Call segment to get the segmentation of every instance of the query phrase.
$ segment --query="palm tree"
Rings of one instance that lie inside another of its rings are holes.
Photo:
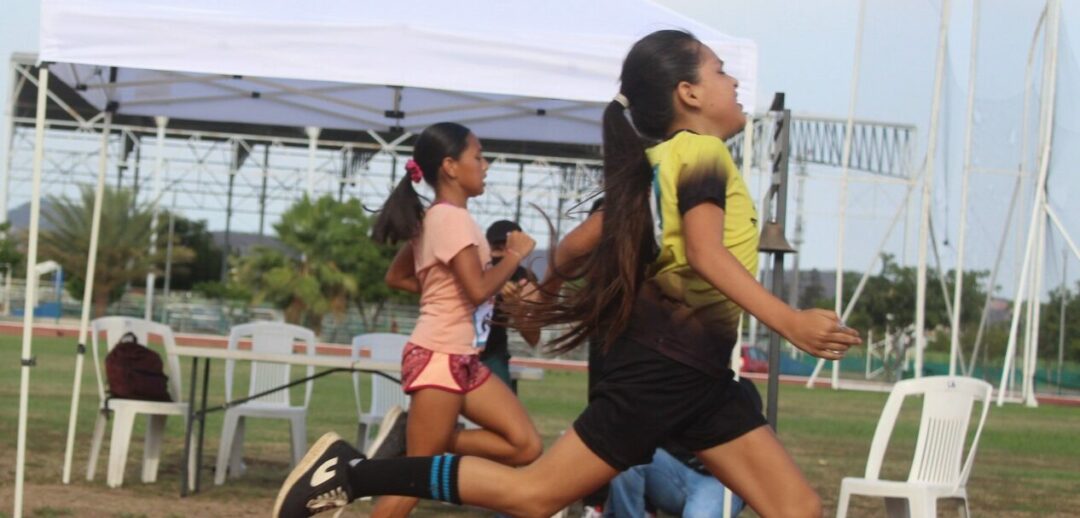
[[[149,272],[160,270],[159,266],[163,259],[165,247],[160,242],[155,255],[149,252],[149,243],[151,235],[152,209],[148,204],[135,204],[133,192],[126,189],[107,188],[103,193],[98,250],[92,299],[95,316],[104,316],[108,304],[121,296],[125,287],[133,281],[144,279]],[[42,215],[53,227],[40,233],[39,244],[42,258],[55,260],[70,276],[67,285],[72,297],[81,298],[85,284],[86,268],[89,250],[94,198],[94,190],[88,186],[82,188],[80,200],[50,197],[50,209]],[[173,261],[179,263],[190,262],[193,254],[189,249],[174,246]],[[163,241],[165,236],[159,231],[159,239]]]

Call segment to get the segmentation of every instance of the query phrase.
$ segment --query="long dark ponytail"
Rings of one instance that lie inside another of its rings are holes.
[[[424,205],[413,185],[411,174],[406,174],[394,189],[381,209],[372,229],[372,239],[377,243],[392,244],[412,239],[419,233],[424,213]],[[440,169],[445,158],[459,158],[467,146],[471,131],[463,125],[451,122],[440,122],[432,125],[425,129],[416,140],[413,150],[413,159],[422,173],[423,180],[433,188],[437,187]]]
[[[558,351],[572,350],[595,334],[602,339],[606,350],[624,330],[630,319],[638,291],[645,278],[646,269],[656,253],[650,202],[653,171],[645,152],[646,143],[642,137],[655,141],[664,139],[675,116],[672,94],[680,82],[697,83],[701,44],[691,33],[674,30],[656,31],[638,41],[629,52],[622,66],[620,94],[628,101],[633,125],[628,121],[622,99],[610,102],[603,113],[603,228],[599,244],[576,272],[553,271],[562,278],[580,277],[585,283],[567,289],[553,298],[554,302],[538,306],[531,311],[529,319],[533,325],[568,324],[570,328],[550,344]]]

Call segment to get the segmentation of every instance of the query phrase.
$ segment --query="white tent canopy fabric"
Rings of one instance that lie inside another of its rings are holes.
[[[376,131],[398,128],[413,132],[438,119],[464,122],[483,138],[598,145],[600,109],[617,91],[620,63],[633,42],[652,31],[668,28],[688,29],[713,48],[740,82],[739,100],[749,112],[756,108],[757,47],[752,41],[731,37],[645,0],[555,0],[547,2],[461,0],[445,5],[423,1],[325,0],[303,3],[280,0],[186,0],[42,0],[40,60],[50,65],[39,71],[28,261],[36,262],[37,226],[44,147],[44,109],[50,74],[101,110],[111,107],[117,114],[158,117],[159,134],[168,119]],[[14,516],[21,517],[33,307],[27,307],[24,319],[23,354]],[[63,480],[68,483],[82,358],[78,356]],[[105,170],[106,140],[103,136],[90,249],[95,250]],[[89,259],[80,341],[86,340],[94,258]],[[318,131],[308,131],[314,147]]]
[[[99,109],[115,100],[120,114],[327,128],[383,130],[397,126],[414,132],[435,121],[463,121],[483,138],[599,144],[600,103],[609,101],[617,91],[621,61],[634,41],[655,29],[688,29],[713,48],[740,82],[739,99],[749,112],[755,107],[757,52],[754,42],[729,36],[649,1],[599,0],[587,2],[495,2],[463,0],[438,10],[426,1],[325,0],[314,4],[263,0],[193,0],[179,4],[170,0],[43,0],[40,59],[64,64],[52,72],[67,84],[84,87],[83,95]]]

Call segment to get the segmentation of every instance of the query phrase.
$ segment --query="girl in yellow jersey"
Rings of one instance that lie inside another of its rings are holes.
[[[441,457],[337,462],[343,449],[335,435],[323,436],[279,492],[280,516],[304,516],[327,509],[318,505],[318,494],[341,490],[350,500],[370,495],[399,494],[485,507],[518,516],[547,517],[587,494],[631,466],[649,462],[657,446],[673,443],[695,452],[708,470],[747,502],[761,516],[820,516],[821,501],[734,379],[726,364],[735,345],[738,317],[744,309],[811,355],[836,360],[860,340],[856,332],[843,326],[835,314],[821,310],[796,311],[756,283],[757,255],[756,211],[723,141],[742,129],[746,121],[735,95],[737,80],[725,73],[723,63],[710,48],[683,31],[657,31],[636,43],[623,63],[620,92],[604,112],[604,205],[564,239],[555,252],[556,274],[545,285],[543,301],[530,309],[533,325],[570,324],[569,331],[554,342],[562,350],[576,347],[595,334],[603,339],[605,354],[599,380],[583,413],[551,449],[527,467],[515,469],[475,457]],[[570,277],[583,279],[578,288],[555,294],[555,286]],[[320,466],[348,464],[331,479]]]

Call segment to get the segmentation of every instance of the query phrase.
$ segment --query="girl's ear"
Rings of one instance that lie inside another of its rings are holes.
[[[691,108],[700,108],[702,104],[702,100],[699,94],[699,90],[697,86],[687,81],[680,81],[676,87],[673,95],[675,103]]]
[[[457,178],[457,161],[451,157],[447,156],[443,160],[441,164],[441,170],[446,173],[448,177],[455,179]]]

